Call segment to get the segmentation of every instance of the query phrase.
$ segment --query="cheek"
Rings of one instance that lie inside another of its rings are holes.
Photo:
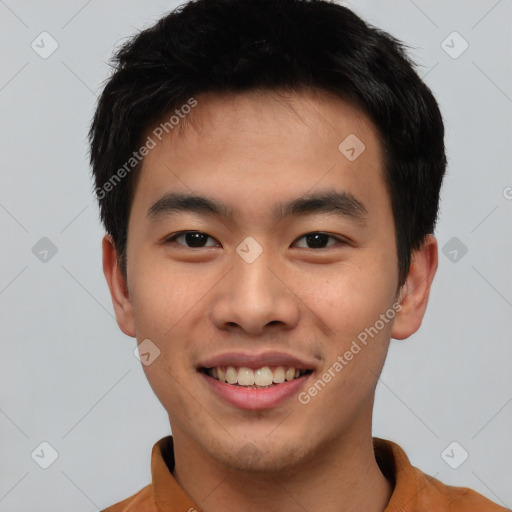
[[[143,369],[154,392],[166,410],[187,411],[187,398],[182,391],[189,385],[190,367],[188,359],[190,355],[190,340],[188,336],[191,327],[190,322],[196,308],[200,306],[200,300],[204,293],[200,286],[191,286],[189,281],[181,272],[172,271],[168,262],[157,262],[148,260],[145,264],[139,266],[136,277],[132,283],[131,296],[138,344],[149,338],[153,345],[148,345],[158,356],[148,365],[143,364]]]
[[[176,265],[162,257],[157,257],[149,250],[133,255],[133,268],[137,269],[130,283],[130,294],[137,331],[137,338],[145,337],[165,340],[173,337],[173,332],[179,329],[182,322],[186,320],[187,314],[194,311],[194,307],[199,304],[204,293],[203,289],[206,285],[198,275]]]
[[[393,263],[383,261],[379,264],[375,261],[352,263],[340,266],[320,281],[312,279],[303,280],[303,285],[308,306],[330,327],[332,336],[346,342],[355,337],[366,328],[372,326],[392,305],[395,294],[397,274],[391,270]]]
[[[156,258],[148,252],[146,257],[138,256],[134,263],[138,265],[137,272],[132,281],[130,291],[138,343],[148,338],[161,352],[153,365],[143,367],[152,386],[164,385],[179,392],[180,385],[186,385],[191,360],[197,357],[197,352],[202,340],[199,336],[190,335],[206,322],[205,308],[208,298],[207,293],[219,278],[217,273],[200,273],[190,265],[180,265],[160,257]],[[176,383],[169,375],[180,381]],[[172,398],[170,393],[168,400]]]
[[[355,417],[362,411],[371,409],[371,399],[386,357],[395,312],[392,308],[394,284],[391,280],[382,279],[378,283],[368,275],[360,275],[358,279],[352,276],[345,279],[332,280],[317,297],[317,311],[323,311],[322,320],[328,324],[331,330],[329,343],[325,343],[325,364],[302,398],[307,402],[313,416],[323,418],[323,423],[333,425],[333,432],[343,423]]]

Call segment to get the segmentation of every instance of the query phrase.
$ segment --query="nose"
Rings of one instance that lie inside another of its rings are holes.
[[[261,335],[268,331],[276,329],[286,330],[293,329],[299,321],[300,317],[299,299],[291,290],[282,266],[271,261],[264,251],[261,256],[250,264],[235,254],[232,270],[224,277],[216,288],[216,293],[212,305],[211,316],[214,323],[219,329],[232,331],[241,330],[254,335]]]

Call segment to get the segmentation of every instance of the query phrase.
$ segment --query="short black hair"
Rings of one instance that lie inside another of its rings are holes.
[[[89,133],[90,155],[101,219],[115,243],[121,267],[126,276],[127,227],[139,162],[133,159],[134,152],[142,145],[144,133],[165,116],[188,103],[198,94],[207,92],[234,93],[255,90],[271,91],[284,90],[292,92],[312,88],[331,93],[357,107],[369,117],[377,129],[383,144],[385,181],[390,195],[395,224],[400,286],[406,280],[413,250],[419,248],[427,235],[433,233],[437,219],[440,189],[446,166],[443,120],[437,103],[432,93],[419,76],[404,44],[385,32],[368,24],[346,7],[324,0],[193,0],[177,8],[123,44],[111,59],[113,72],[100,95]]]

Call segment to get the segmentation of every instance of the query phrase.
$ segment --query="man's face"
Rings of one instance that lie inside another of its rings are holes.
[[[370,433],[374,391],[389,345],[398,280],[395,232],[390,200],[383,177],[382,150],[374,128],[364,115],[340,100],[312,90],[290,95],[286,101],[270,93],[252,93],[235,96],[201,95],[182,132],[176,129],[146,155],[137,184],[129,221],[127,252],[127,279],[134,330],[139,343],[148,338],[162,352],[145,370],[150,385],[169,414],[173,434],[192,443],[218,462],[242,469],[280,470],[321,452],[341,438],[355,440]],[[224,204],[232,212],[226,216],[198,210],[183,211],[161,198],[171,193],[200,196]],[[296,379],[261,389],[220,382],[211,375],[229,371],[229,375],[251,380],[251,370],[264,382],[269,376],[278,382],[290,367],[308,371]],[[279,206],[310,195],[339,193],[338,209],[321,207],[321,200],[291,211]],[[309,389],[327,373],[323,381],[311,394]],[[258,457],[245,457],[249,445]],[[361,332],[367,332],[366,344],[361,343]],[[343,357],[352,350],[353,358]]]

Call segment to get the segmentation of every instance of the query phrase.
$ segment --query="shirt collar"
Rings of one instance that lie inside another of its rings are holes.
[[[174,478],[171,473],[175,466],[173,442],[172,436],[166,436],[153,445],[151,460],[151,468],[154,499],[159,508],[166,511],[173,512],[181,511],[185,512],[191,509],[199,512],[199,508],[195,504]]]
[[[373,442],[374,450],[377,462],[383,474],[390,482],[393,488],[393,492],[384,512],[400,512],[410,510],[417,502],[419,493],[429,484],[433,477],[429,477],[411,465],[407,456],[400,446],[388,440],[374,437]],[[175,465],[173,439],[170,435],[159,440],[152,448],[151,466],[154,500],[161,509],[169,512],[195,510],[199,512],[199,508],[171,475]]]

